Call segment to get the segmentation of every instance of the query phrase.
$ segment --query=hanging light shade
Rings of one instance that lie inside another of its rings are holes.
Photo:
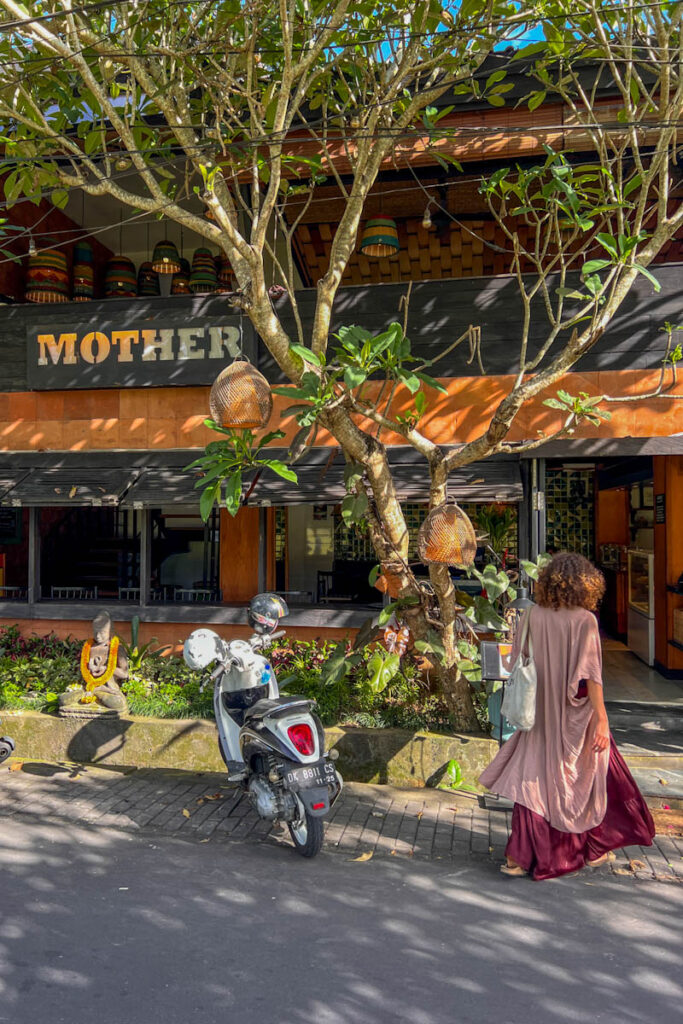
[[[29,256],[26,280],[25,297],[28,302],[40,303],[57,302],[67,302],[69,297],[69,279],[66,256],[65,252],[61,249],[51,247],[55,244],[49,239],[45,239],[40,250]]]
[[[135,297],[137,293],[137,281],[134,263],[128,258],[123,256],[116,256],[109,260],[106,266],[104,292],[106,297]]]
[[[94,298],[94,262],[92,245],[86,241],[78,241],[74,247],[73,280],[73,300],[77,302],[89,301]]]
[[[235,361],[223,370],[213,383],[210,394],[210,413],[215,422],[229,429],[262,428],[267,424],[272,412],[273,400],[269,384],[263,375],[246,360],[240,359]]]
[[[180,257],[180,270],[174,274],[172,279],[171,292],[172,295],[186,295],[191,293],[190,286],[190,275],[191,271],[189,262],[184,258]]]
[[[153,269],[160,274],[175,274],[180,268],[179,256],[174,242],[167,240],[163,240],[156,244],[154,250],[152,260]]]
[[[217,277],[215,261],[211,251],[207,248],[199,248],[194,252],[190,282],[190,288],[193,293],[198,294],[215,292],[217,288]]]
[[[154,269],[151,261],[145,261],[140,266],[138,271],[137,288],[138,295],[148,297],[160,295],[159,275]]]
[[[474,528],[469,518],[454,501],[449,501],[434,508],[427,516],[420,528],[418,535],[418,553],[423,562],[465,568],[473,564],[477,548],[477,542]]]
[[[388,257],[396,255],[400,249],[396,222],[392,219],[386,218],[376,218],[366,222],[361,241],[360,250],[364,255],[377,258]]]
[[[228,258],[225,254],[221,253],[216,257],[217,273],[217,291],[220,293],[228,293],[234,291],[235,286],[232,268]]]

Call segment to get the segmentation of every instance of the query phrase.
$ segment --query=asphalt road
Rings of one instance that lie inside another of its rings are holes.
[[[595,873],[544,883],[502,878],[493,865],[451,866],[392,858],[355,862],[337,852],[307,863],[289,849],[258,843],[219,844],[77,826],[61,827],[7,819],[0,822],[0,1022],[19,1024],[229,1024],[386,1024],[405,1021],[411,1024],[554,1024],[583,1021],[605,1024],[652,1024],[679,1019],[683,989],[680,960],[683,887]]]

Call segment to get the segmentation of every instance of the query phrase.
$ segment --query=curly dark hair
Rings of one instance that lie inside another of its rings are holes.
[[[539,606],[557,609],[565,607],[581,607],[591,611],[595,611],[605,591],[605,581],[602,573],[587,559],[578,553],[562,552],[553,556],[550,562],[540,571],[534,594],[535,601]]]

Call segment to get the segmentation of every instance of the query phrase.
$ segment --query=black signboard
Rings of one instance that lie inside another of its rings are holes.
[[[242,316],[226,314],[220,317],[200,318],[186,315],[149,319],[134,310],[128,316],[120,312],[110,318],[70,323],[64,320],[27,327],[27,356],[28,384],[33,389],[137,387],[211,384],[220,370],[244,349]]]
[[[665,493],[655,494],[655,523],[660,524],[664,524],[666,521],[666,510]]]
[[[0,508],[0,544],[4,545],[9,544],[20,543],[22,534],[22,513],[20,509],[4,508]]]

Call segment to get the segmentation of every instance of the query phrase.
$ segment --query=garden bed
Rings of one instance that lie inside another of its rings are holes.
[[[395,728],[441,732],[451,732],[448,710],[442,699],[434,693],[417,660],[409,656],[402,659],[400,669],[385,686],[377,682],[368,667],[372,651],[349,673],[331,681],[323,674],[322,667],[336,646],[335,642],[286,640],[273,645],[269,655],[276,671],[281,689],[315,699],[323,724],[378,729]],[[56,711],[59,694],[80,681],[79,661],[82,642],[58,639],[52,635],[41,637],[23,637],[15,626],[0,630],[0,711]],[[131,643],[129,647],[130,676],[123,686],[131,716],[163,719],[212,719],[213,715],[211,687],[199,690],[205,675],[188,669],[181,658],[166,656],[153,646],[142,649]]]

